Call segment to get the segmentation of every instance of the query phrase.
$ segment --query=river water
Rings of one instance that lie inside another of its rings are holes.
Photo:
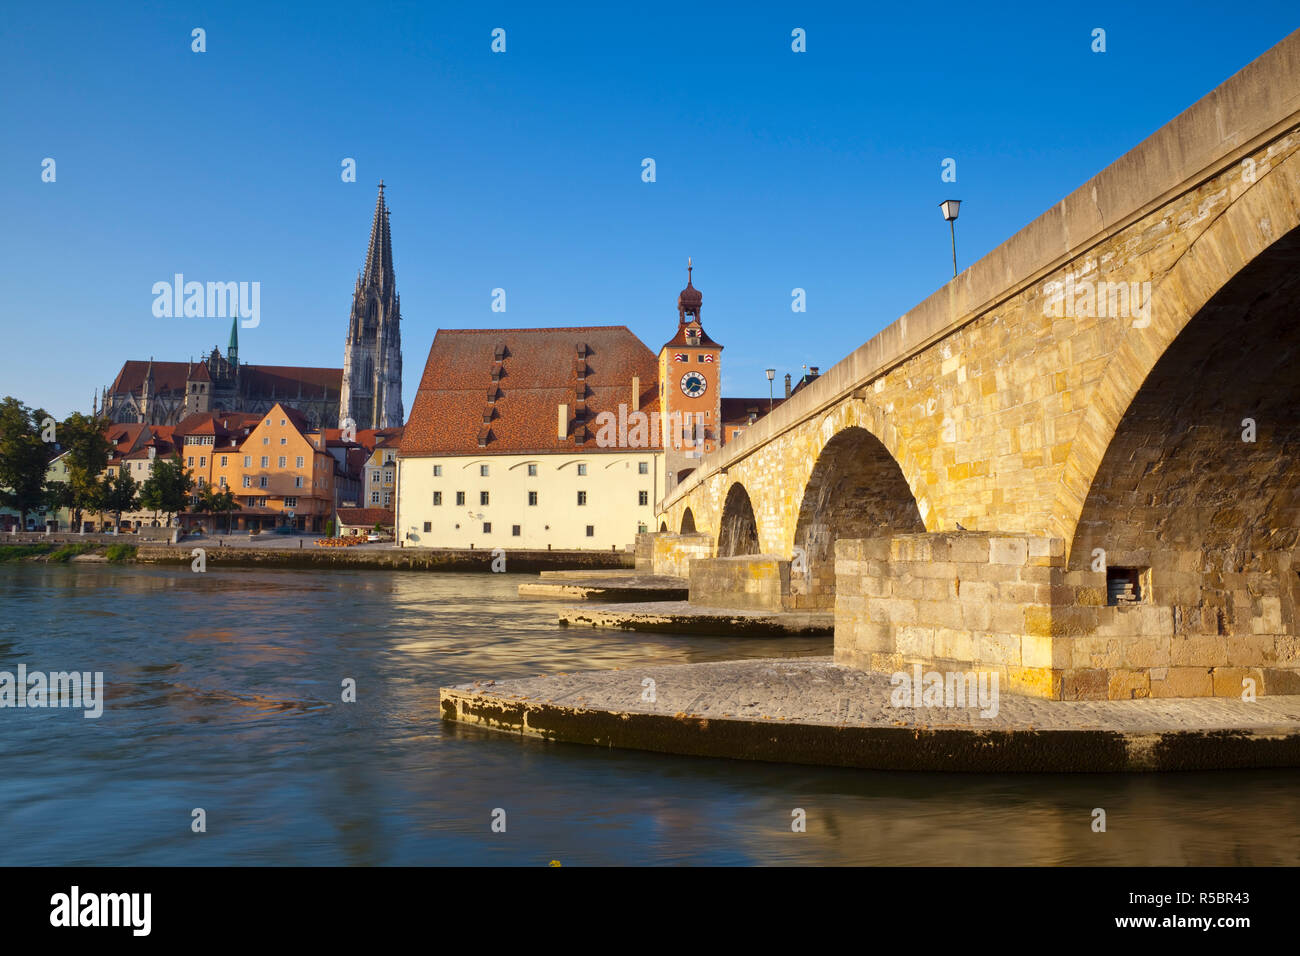
[[[1300,861],[1299,772],[1267,771],[1156,775],[952,775],[854,771],[671,756],[528,740],[440,721],[437,689],[447,683],[658,663],[829,654],[830,639],[708,638],[560,628],[553,603],[518,598],[520,576],[338,571],[206,570],[74,564],[0,566],[0,669],[104,671],[106,705],[97,721],[71,709],[0,709],[0,865],[64,864],[565,864],[1295,864]],[[807,811],[807,833],[791,833],[792,809]],[[341,702],[341,681],[356,680],[357,703]],[[1106,810],[1107,832],[1092,832],[1093,810]],[[495,808],[505,809],[506,832],[490,829]],[[191,830],[196,807],[206,813],[206,833]]]

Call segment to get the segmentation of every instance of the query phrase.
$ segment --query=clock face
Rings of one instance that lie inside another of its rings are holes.
[[[685,395],[692,398],[697,398],[705,394],[707,387],[707,381],[701,373],[696,371],[689,371],[682,376],[680,383],[680,388]]]

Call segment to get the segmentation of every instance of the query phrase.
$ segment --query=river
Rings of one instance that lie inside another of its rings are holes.
[[[1156,775],[951,775],[843,770],[670,756],[528,740],[439,720],[438,688],[456,682],[656,663],[829,654],[831,638],[709,638],[560,628],[553,603],[518,598],[519,576],[344,571],[206,570],[75,563],[0,565],[0,669],[104,671],[106,703],[98,720],[71,709],[0,709],[0,865],[76,865],[683,864],[982,864],[1293,865],[1300,861],[1300,819],[1294,810],[1299,771],[1265,771]],[[806,810],[807,833],[790,832],[794,808]],[[357,702],[341,702],[343,679],[356,680]],[[1107,832],[1092,832],[1093,810],[1106,810]],[[193,810],[203,809],[207,832],[192,831]],[[490,828],[496,808],[505,810],[505,833]]]

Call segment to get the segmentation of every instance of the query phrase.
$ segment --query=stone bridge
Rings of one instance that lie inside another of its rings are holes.
[[[789,605],[835,607],[837,662],[866,669],[996,669],[1008,690],[1060,699],[1300,693],[1297,610],[1300,599],[1300,354],[1300,36],[1299,31],[1241,71],[715,453],[660,503],[660,532],[701,534],[716,558],[759,553],[791,561]]]

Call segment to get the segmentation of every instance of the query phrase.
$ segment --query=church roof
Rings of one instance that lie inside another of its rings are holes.
[[[635,335],[624,326],[498,330],[439,330],[432,344],[423,376],[400,445],[402,455],[463,455],[619,451],[628,449],[601,449],[596,443],[596,416],[607,410],[617,416],[620,403],[632,408],[631,378],[640,377],[640,411],[658,411],[658,373],[655,357]],[[569,438],[558,438],[558,406],[568,404],[570,412]],[[586,423],[586,440],[579,444],[574,437],[577,425]],[[585,400],[585,419],[575,418],[580,394]],[[659,435],[648,436],[656,448]]]
[[[240,371],[243,395],[273,396],[288,400],[297,397],[300,385],[304,397],[313,398],[326,393],[328,398],[337,398],[342,384],[342,369],[254,365],[242,365]]]
[[[148,370],[152,367],[154,392],[159,394],[169,392],[184,392],[190,365],[182,362],[166,362],[134,360],[127,360],[109,390],[110,394],[140,393]]]
[[[337,400],[342,384],[342,369],[259,365],[240,365],[241,391],[244,396],[283,398],[289,400],[298,397],[300,390],[304,398],[317,398],[323,395],[327,398]],[[154,394],[185,391],[187,378],[200,381],[211,379],[203,363],[164,362],[152,361]],[[141,394],[147,371],[151,363],[146,361],[127,360],[109,390],[110,395]]]

